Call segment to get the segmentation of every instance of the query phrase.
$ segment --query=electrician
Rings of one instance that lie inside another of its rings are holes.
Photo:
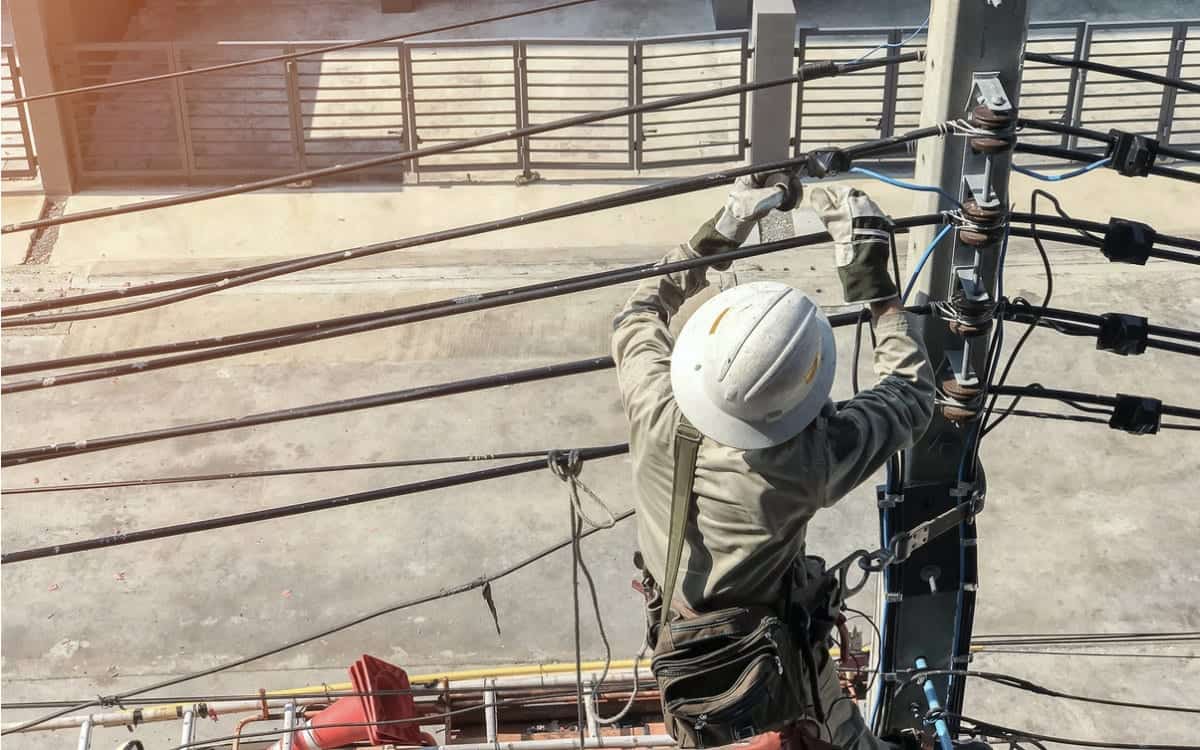
[[[896,452],[909,447],[926,431],[934,408],[933,373],[887,269],[891,220],[861,190],[815,190],[810,202],[834,240],[836,264],[846,302],[869,306],[877,339],[873,360],[878,382],[837,409],[829,398],[835,375],[836,355],[833,330],[818,304],[802,291],[772,280],[748,283],[723,291],[702,304],[685,323],[676,341],[668,326],[684,301],[708,286],[704,267],[643,280],[615,320],[612,347],[624,409],[629,422],[640,548],[646,584],[679,580],[661,599],[668,600],[669,619],[731,607],[780,607],[798,592],[811,592],[824,574],[823,561],[806,556],[805,527],[816,511],[833,504],[872,475]],[[796,175],[740,177],[719,213],[661,261],[665,263],[736,249],[771,208],[794,206],[802,191]],[[844,698],[823,636],[818,643],[798,645],[813,650],[804,684],[816,692],[832,744],[847,750],[893,747],[871,735],[853,701]],[[675,572],[668,569],[673,497],[677,482],[690,482],[691,493]],[[689,423],[698,432],[699,446],[691,476],[676,478],[677,434]],[[829,602],[810,602],[814,612]],[[658,632],[652,623],[652,647]],[[796,720],[807,708],[797,706]]]

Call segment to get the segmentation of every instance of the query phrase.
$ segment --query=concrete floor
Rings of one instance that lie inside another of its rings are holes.
[[[3,567],[2,692],[11,701],[109,693],[208,666],[303,635],[359,613],[458,583],[521,558],[566,535],[565,488],[545,471],[540,473],[267,523]],[[980,533],[979,633],[1200,630],[1196,518],[1190,504],[1200,459],[1192,432],[1134,438],[1099,426],[1010,419],[981,450],[991,490]],[[611,289],[189,367],[4,398],[4,449],[222,417],[564,361],[607,352],[608,323],[629,289]],[[3,358],[14,361],[173,340],[405,304],[556,278],[656,258],[716,210],[721,189],[692,196],[369,259],[135,315],[3,337]],[[396,191],[266,193],[64,227],[46,267],[6,266],[4,286],[89,289],[324,250],[524,211],[612,190],[605,185],[417,186]],[[611,372],[412,404],[158,443],[5,470],[4,487],[619,442],[626,436]],[[413,669],[568,660],[572,656],[568,558],[559,554],[493,586],[503,634],[497,636],[481,599],[473,593],[407,610],[227,674],[178,687],[175,695],[275,688],[341,680],[357,655],[368,652]],[[15,549],[380,487],[460,471],[454,466],[3,498],[2,546]],[[980,653],[975,665],[1094,695],[1183,704],[1195,701],[1200,659],[1186,645],[1109,649],[1160,658]],[[1200,313],[1200,275],[1183,266],[1112,267],[1087,250],[1054,247],[1057,305],[1082,310],[1144,313],[1157,323],[1193,328]],[[1194,362],[1159,351],[1128,360],[1094,350],[1090,341],[1037,332],[1011,378],[1103,393],[1136,392],[1195,407]],[[1193,742],[1194,722],[1173,714],[1140,724],[1144,714],[1055,702],[981,683],[968,688],[967,714],[998,723],[1076,737],[1128,741]],[[1199,235],[1200,222],[1179,207],[1194,202],[1194,188],[1161,180],[1130,181],[1100,172],[1054,187],[1068,211],[1100,220],[1112,213],[1153,222],[1161,231]],[[630,589],[634,532],[629,524],[585,542],[617,658],[632,656],[642,632],[638,599]],[[811,550],[834,559],[877,538],[871,483],[816,518],[808,536]],[[736,279],[780,278],[810,290],[827,306],[840,302],[826,246],[741,263]],[[617,510],[630,506],[628,462],[617,457],[587,464],[582,477]],[[1013,243],[1006,284],[1009,294],[1041,298],[1041,266],[1027,243]],[[60,733],[5,738],[13,750],[61,748],[75,737]],[[895,216],[909,213],[909,195],[871,183],[866,186]],[[147,749],[174,744],[177,726],[139,727]],[[70,199],[68,212],[135,197],[99,192]],[[849,335],[841,331],[838,398],[849,394]],[[96,748],[130,737],[124,729],[96,731]],[[601,655],[595,632],[585,627],[585,654]],[[231,720],[202,727],[200,737],[228,733]],[[1031,183],[1014,179],[1014,196],[1023,209]],[[799,212],[797,227],[811,226],[816,217]],[[856,604],[872,610],[873,587]]]

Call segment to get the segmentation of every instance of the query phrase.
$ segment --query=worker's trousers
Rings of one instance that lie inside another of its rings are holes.
[[[820,737],[843,750],[896,750],[897,746],[879,739],[871,733],[855,702],[843,693],[833,661],[826,648],[818,648],[816,656],[820,700],[826,719]]]

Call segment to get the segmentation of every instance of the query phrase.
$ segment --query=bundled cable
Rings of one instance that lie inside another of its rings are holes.
[[[0,227],[0,233],[11,233],[182,205],[282,186],[297,182],[313,180],[527,137],[543,133],[641,113],[656,111],[703,101],[828,77],[923,59],[923,52],[913,52],[894,56],[853,62],[823,61],[803,64],[795,75],[716,88],[700,92],[679,95],[593,113],[578,115],[462,140],[315,169],[218,188],[117,206],[65,214]]]

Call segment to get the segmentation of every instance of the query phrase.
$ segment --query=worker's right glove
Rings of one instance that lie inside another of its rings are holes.
[[[891,220],[867,194],[857,189],[844,187],[833,189],[818,189],[812,192],[811,204],[835,242],[835,259],[846,303],[865,303],[889,299],[898,296],[898,290],[888,271],[888,267],[892,230]]]
[[[690,241],[690,245],[697,254],[705,256],[737,248],[746,240],[755,225],[773,209],[789,211],[795,207],[802,193],[802,186],[798,174],[794,171],[756,174],[739,177],[735,181],[724,205],[713,217],[700,227]],[[714,265],[719,271],[728,268],[728,263]]]

